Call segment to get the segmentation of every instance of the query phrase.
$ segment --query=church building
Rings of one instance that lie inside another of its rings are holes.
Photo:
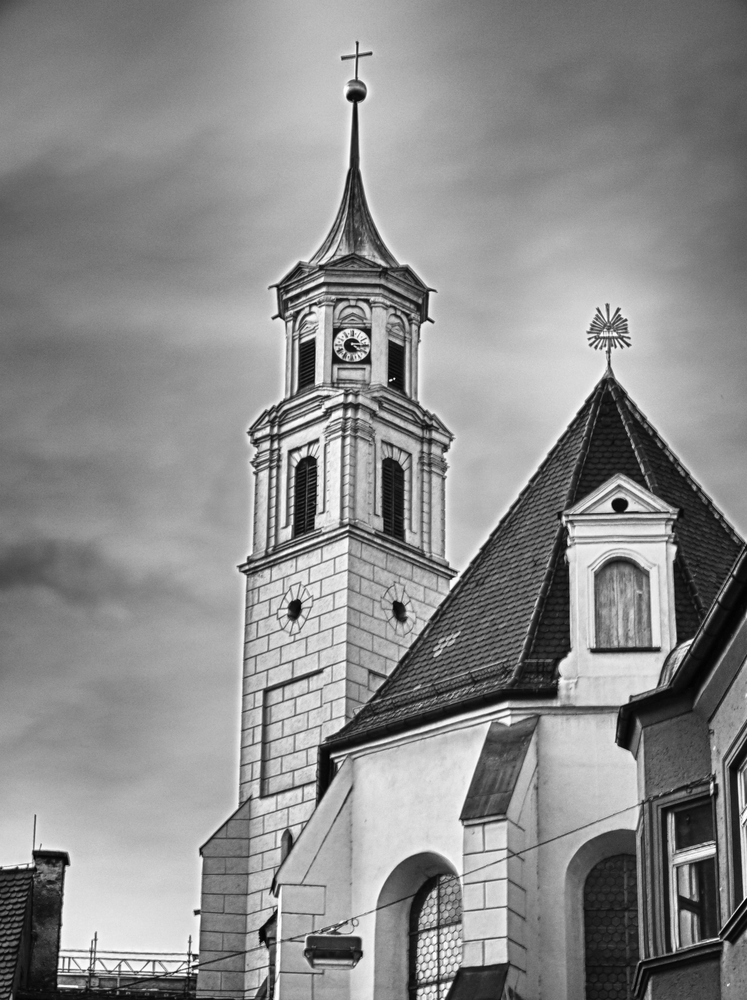
[[[618,708],[633,695],[656,687],[667,656],[697,631],[744,544],[608,369],[458,581],[445,559],[445,458],[453,436],[418,399],[418,357],[430,290],[411,267],[399,263],[384,244],[368,209],[360,170],[358,108],[367,91],[357,73],[346,89],[352,108],[350,161],[342,202],[327,238],[309,261],[297,264],[277,285],[278,313],[285,326],[285,390],[282,400],[259,416],[250,431],[255,454],[253,549],[242,569],[247,579],[239,806],[203,847],[199,991],[202,995],[283,1000],[576,1000],[632,998],[638,955],[636,840],[639,801],[634,758],[614,741]]]

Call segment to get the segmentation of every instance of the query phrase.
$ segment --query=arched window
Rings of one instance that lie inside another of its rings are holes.
[[[384,458],[382,465],[382,503],[383,529],[385,533],[399,539],[404,540],[405,534],[405,474],[401,465],[392,458]]]
[[[294,537],[313,531],[315,526],[315,518],[317,502],[317,463],[314,457],[307,456],[299,461],[295,468],[294,491]]]
[[[413,900],[410,916],[409,969],[409,1000],[444,1000],[455,977],[461,962],[462,940],[462,908],[461,891],[458,879],[450,875],[438,875],[428,880],[421,888]]]
[[[588,874],[584,887],[584,919],[586,1000],[631,1000],[633,979],[639,956],[636,863],[635,855],[620,854],[601,860]]]
[[[618,559],[607,563],[595,575],[595,647],[604,649],[652,647],[649,574],[632,562]]]

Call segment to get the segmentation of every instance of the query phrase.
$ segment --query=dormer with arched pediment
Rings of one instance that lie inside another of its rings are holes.
[[[673,528],[680,511],[625,475],[616,474],[562,514],[567,532],[567,558],[569,575],[571,652],[560,665],[561,689],[576,702],[617,703],[627,699],[628,694],[655,686],[663,660],[677,642],[674,573],[677,546]]]

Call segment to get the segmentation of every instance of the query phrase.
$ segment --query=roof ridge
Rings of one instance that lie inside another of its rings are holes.
[[[561,521],[558,527],[549,558],[544,578],[532,614],[522,648],[512,674],[511,683],[517,682],[529,657],[539,626],[551,586],[555,576],[557,560],[567,531]],[[593,431],[601,404],[601,398],[604,390],[603,385],[609,377],[606,372],[603,377],[595,386],[591,395],[584,404],[590,400],[589,410],[579,451],[567,491],[565,506],[569,506],[575,498],[575,492],[586,460]],[[558,444],[564,439],[573,421],[559,439]]]
[[[480,568],[486,552],[496,535],[524,500],[536,481],[558,451],[587,406],[591,404],[605,379],[604,375],[584,401],[524,487],[507,509],[494,528],[455,582],[453,587],[440,603],[419,634],[398,662],[393,671],[354,717],[356,720],[376,712],[375,705],[387,697],[386,692],[392,678],[404,668],[413,656],[424,644],[445,613],[447,608]],[[530,660],[528,655],[524,661]]]
[[[635,417],[647,430],[688,485],[714,515],[731,536],[732,541],[741,546],[744,544],[744,540],[706,492],[702,488],[694,477],[669,447],[650,422],[636,405],[623,387],[617,382],[618,387],[623,394],[627,405]]]
[[[648,489],[658,497],[658,490],[656,478],[648,460],[645,455],[633,424],[625,402],[632,402],[623,388],[614,377],[611,377],[610,391],[637,461],[639,465]]]

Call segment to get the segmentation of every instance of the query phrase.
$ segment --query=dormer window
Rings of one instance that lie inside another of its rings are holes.
[[[594,579],[595,622],[595,649],[631,649],[652,647],[651,606],[649,573],[630,560],[616,559],[603,565],[596,573]]]

